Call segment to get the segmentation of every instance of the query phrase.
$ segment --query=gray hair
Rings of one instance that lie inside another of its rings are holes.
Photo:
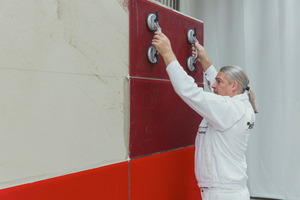
[[[242,94],[243,92],[244,94],[245,90],[249,91],[247,92],[249,99],[250,102],[255,113],[258,113],[258,111],[256,107],[255,98],[255,96],[253,92],[249,87],[249,80],[246,74],[243,70],[243,69],[237,66],[224,66],[219,70],[226,74],[226,78],[228,79],[229,83],[232,83],[233,81],[237,81],[238,85],[238,92]]]

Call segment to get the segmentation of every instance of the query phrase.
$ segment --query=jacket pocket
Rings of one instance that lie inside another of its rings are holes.
[[[199,126],[199,127],[196,139],[195,147],[196,145],[195,160],[195,168],[196,176],[198,181],[205,180],[211,180],[212,176],[211,156],[210,147],[210,143],[211,135],[207,133],[208,127],[208,123],[204,118]]]

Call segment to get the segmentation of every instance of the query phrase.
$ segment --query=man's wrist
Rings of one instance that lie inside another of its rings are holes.
[[[172,52],[168,52],[170,53],[167,53],[163,55],[162,55],[164,59],[166,67],[172,62],[175,60],[177,60],[177,59],[174,53]]]
[[[202,68],[204,72],[212,65],[210,61],[206,55],[204,58],[200,59],[200,61]]]

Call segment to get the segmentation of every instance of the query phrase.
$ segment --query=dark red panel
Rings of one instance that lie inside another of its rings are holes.
[[[168,36],[171,42],[173,50],[179,62],[190,75],[199,83],[203,83],[203,77],[201,65],[197,61],[197,72],[188,72],[186,65],[187,58],[190,56],[190,46],[187,41],[186,36],[188,29],[194,29],[195,25],[197,28],[197,38],[203,46],[203,23],[200,22],[182,15],[169,9],[159,6],[151,2],[142,0],[131,0],[130,3],[130,76],[149,77],[151,78],[168,79],[168,76],[165,70],[165,65],[161,56],[159,57],[160,64],[158,65],[149,63],[146,54],[148,47],[151,46],[151,41],[154,35],[147,27],[146,22],[147,15],[150,13],[156,14],[156,10],[159,10],[159,24],[162,29],[162,32]]]
[[[184,200],[182,199],[191,200],[201,200],[200,189],[198,188],[194,173],[194,147],[187,148],[165,153],[135,159],[130,161],[130,200],[148,200],[161,199]]]
[[[175,92],[170,81],[160,81],[140,79],[131,79],[130,84],[130,158],[154,153],[173,149],[186,146],[193,145],[198,127],[202,119],[200,115],[199,115],[183,102]]]
[[[86,171],[59,177],[24,185],[6,189],[0,191],[0,199],[3,200],[63,200],[70,199],[74,200],[93,199],[125,200],[128,200],[128,162],[120,163]]]

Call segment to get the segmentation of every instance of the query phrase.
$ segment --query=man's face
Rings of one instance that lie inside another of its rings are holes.
[[[229,82],[226,77],[226,74],[224,72],[220,71],[217,75],[215,79],[216,79],[216,81],[212,86],[213,90],[214,88],[214,93],[220,95],[224,96],[228,96],[232,97],[233,95],[233,90],[232,92],[234,82],[233,82],[229,84]]]

